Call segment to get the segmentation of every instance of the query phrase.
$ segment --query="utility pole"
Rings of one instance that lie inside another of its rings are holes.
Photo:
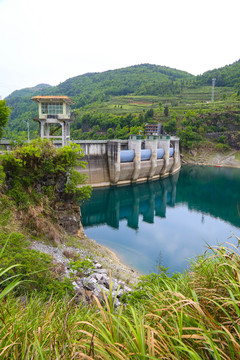
[[[29,131],[29,119],[26,120],[28,132],[28,144],[30,142]]]
[[[216,79],[217,78],[212,78],[212,102],[214,102],[214,90]]]

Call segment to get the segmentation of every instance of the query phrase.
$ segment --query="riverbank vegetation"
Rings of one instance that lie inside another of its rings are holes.
[[[29,281],[22,282],[17,289],[17,294],[21,295],[38,291],[43,291],[47,294],[54,293],[61,297],[68,290],[73,296],[73,286],[69,279],[61,279],[61,269],[54,266],[50,256],[38,252],[29,248],[31,241],[35,239],[58,245],[68,238],[63,228],[59,225],[58,216],[58,207],[64,203],[65,208],[68,204],[71,210],[76,204],[79,211],[79,219],[75,222],[80,221],[80,211],[78,203],[90,197],[91,187],[84,185],[85,178],[74,170],[74,166],[84,166],[80,159],[83,155],[80,146],[71,144],[62,148],[58,149],[49,141],[39,139],[23,146],[18,146],[12,151],[0,156],[0,247],[5,249],[0,259],[1,269],[11,268],[7,273],[2,274],[2,280],[6,286],[8,277],[12,278],[20,275],[24,280],[27,276]],[[75,220],[76,214],[69,211],[68,218],[70,223],[71,215]],[[15,268],[15,263],[21,266]]]
[[[84,175],[81,174],[74,169],[77,166],[85,166],[84,162],[80,160],[84,155],[82,150],[78,144],[71,144],[58,149],[50,141],[39,139],[23,146],[17,146],[11,152],[7,152],[0,158],[2,166],[2,178],[4,178],[5,194],[9,195],[20,209],[42,204],[46,207],[47,203],[51,204],[58,201],[69,200],[76,198],[83,200],[89,197],[90,193],[90,187],[86,186],[78,187],[78,185],[84,184],[86,179]]]
[[[188,272],[184,274],[179,274],[168,277],[163,268],[159,275],[153,274],[143,277],[134,293],[126,297],[126,304],[115,310],[114,299],[111,295],[111,284],[109,295],[104,294],[104,300],[101,304],[98,299],[94,298],[91,306],[75,305],[74,300],[66,295],[59,299],[52,295],[48,299],[41,292],[22,297],[7,296],[1,302],[0,354],[2,359],[114,359],[219,359],[238,359],[240,350],[240,315],[239,311],[240,295],[240,269],[239,250],[235,248],[228,249],[221,247],[214,249],[210,248],[208,252],[193,262]]]

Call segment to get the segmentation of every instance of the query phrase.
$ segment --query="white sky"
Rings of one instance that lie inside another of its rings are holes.
[[[239,22],[240,0],[232,0],[103,0],[0,0],[0,96],[3,98],[16,89],[35,86],[40,83],[47,83],[51,85],[56,85],[71,77],[83,74],[87,72],[97,72],[144,63],[163,65],[187,71],[196,75],[208,70],[229,64],[239,59],[240,26]]]

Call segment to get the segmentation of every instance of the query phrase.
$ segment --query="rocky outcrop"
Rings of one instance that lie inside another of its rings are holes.
[[[132,285],[137,282],[140,275],[131,269],[120,263],[114,254],[97,244],[95,245],[101,248],[107,259],[101,255],[99,250],[98,255],[97,255],[88,249],[86,250],[75,247],[62,245],[58,247],[55,247],[41,243],[37,241],[33,241],[30,246],[31,248],[48,254],[53,257],[53,261],[61,270],[59,275],[60,279],[66,276],[72,280],[76,295],[76,302],[90,303],[94,301],[94,295],[101,301],[103,300],[103,293],[108,294],[111,286],[112,297],[115,298],[115,306],[119,306],[121,303],[121,298],[123,294],[132,291]],[[87,269],[82,269],[82,271],[72,270],[70,263],[75,258],[83,260],[93,258],[91,259],[92,267]],[[94,242],[92,239],[87,239],[90,244]],[[102,265],[102,263],[108,264],[108,267]],[[108,257],[112,254],[112,258]]]
[[[203,149],[199,148],[201,149],[194,149],[187,151],[183,152],[181,155],[181,161],[184,166],[184,164],[205,165],[218,166],[227,167],[240,168],[240,162],[239,158],[238,153],[236,150],[230,149],[229,151],[223,152],[219,152],[213,149]]]
[[[100,300],[104,299],[103,298],[103,293],[109,294],[110,289],[110,285],[111,287],[112,297],[115,298],[115,306],[119,306],[121,303],[120,301],[123,294],[132,291],[132,288],[128,287],[124,282],[115,278],[109,277],[109,272],[107,269],[103,269],[101,264],[94,262],[94,270],[90,271],[89,270],[89,274],[85,273],[83,277],[79,277],[75,280],[73,282],[77,296],[77,301],[94,302],[94,295]]]
[[[57,222],[68,234],[72,235],[76,235],[79,233],[81,222],[80,224],[81,218],[81,212],[80,208],[76,202],[71,201],[68,201],[64,202],[59,202],[55,203],[54,209],[55,213],[55,218]]]

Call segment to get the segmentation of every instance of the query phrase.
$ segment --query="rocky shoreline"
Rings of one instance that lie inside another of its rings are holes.
[[[105,247],[98,244],[93,240],[89,239],[85,236],[78,239],[77,242],[77,246],[67,246],[65,243],[57,247],[37,241],[31,242],[30,248],[47,254],[53,257],[53,262],[58,269],[60,278],[67,277],[71,279],[76,295],[75,299],[77,303],[82,302],[86,304],[91,304],[95,295],[99,300],[103,300],[103,293],[109,294],[109,288],[112,287],[112,297],[115,298],[115,306],[119,306],[121,303],[121,298],[124,293],[132,292],[132,288],[138,281],[140,274],[120,262],[116,255],[110,250]],[[73,270],[70,266],[70,262],[74,257],[81,260],[89,260],[92,264],[91,268],[82,269],[82,271]]]
[[[239,155],[239,151],[235,150],[232,150],[225,153],[221,153],[216,151],[209,151],[206,149],[194,149],[189,151],[182,154],[181,155],[181,160],[182,164],[204,165],[224,167],[240,168],[240,159],[236,156]]]

